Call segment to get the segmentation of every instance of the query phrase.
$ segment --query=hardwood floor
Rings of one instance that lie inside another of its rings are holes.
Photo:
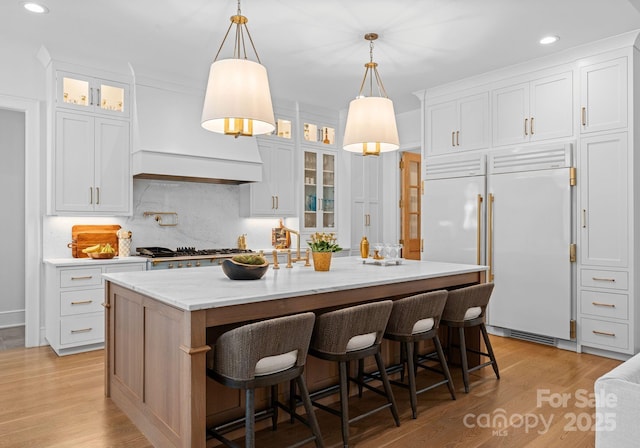
[[[15,327],[5,328],[0,329],[0,351],[16,348],[25,347],[25,328],[26,327],[22,326]]]
[[[394,427],[390,413],[383,411],[351,425],[351,446],[365,448],[394,447],[412,448],[425,447],[586,447],[594,445],[594,434],[588,428],[594,409],[587,399],[592,392],[594,380],[621,362],[615,360],[571,352],[518,340],[491,336],[500,368],[501,379],[497,381],[490,367],[471,374],[471,392],[464,394],[459,368],[452,368],[458,400],[450,400],[446,385],[418,396],[418,419],[412,419],[406,390],[394,387],[401,419],[401,427]],[[58,358],[49,347],[14,349],[0,352],[0,447],[148,447],[152,446],[128,419],[103,393],[103,350]],[[258,433],[256,446],[279,447],[305,437],[307,429],[300,424],[281,423],[276,433],[266,429]],[[326,447],[341,446],[340,426],[337,417],[316,410]],[[380,400],[370,393],[361,400],[353,397],[349,403],[353,414]],[[426,382],[430,374],[421,370],[418,381]],[[566,394],[566,407],[558,394]]]

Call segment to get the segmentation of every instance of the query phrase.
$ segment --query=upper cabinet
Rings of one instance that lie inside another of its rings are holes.
[[[546,140],[556,138],[571,137],[573,133],[572,103],[572,71],[536,79],[530,81],[507,86],[494,90],[492,96],[493,118],[493,146],[499,146]]]
[[[488,92],[478,94],[468,96],[455,100],[428,106],[426,111],[427,129],[428,154],[440,154],[455,151],[479,149],[489,147],[489,109]]]
[[[336,219],[335,215],[336,209],[336,152],[330,151],[304,149],[303,173],[304,177],[304,195],[302,230],[305,234],[316,232],[336,232]]]
[[[622,57],[602,62],[585,65],[580,68],[580,129],[582,134],[607,130],[627,128],[627,120],[628,99],[627,90],[627,57]]]
[[[381,169],[383,160],[379,157],[367,157],[353,153],[351,157],[351,188],[352,192],[351,205],[351,238],[353,250],[364,235],[372,245],[383,241],[382,230],[382,186],[383,186]]]
[[[107,81],[108,76],[94,76],[97,72],[87,69],[91,74],[58,69],[53,62],[48,68],[49,84],[49,121],[51,129],[48,145],[49,168],[48,213],[64,215],[131,215],[132,209],[131,136],[129,85],[127,76],[114,75],[115,81]]]
[[[124,83],[86,76],[80,74],[58,71],[56,75],[56,86],[55,105],[59,108],[73,109],[79,111],[103,114],[129,118],[129,86]]]

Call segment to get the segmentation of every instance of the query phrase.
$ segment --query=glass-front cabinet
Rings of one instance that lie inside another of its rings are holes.
[[[65,72],[57,72],[56,106],[81,111],[125,117],[129,117],[129,88],[127,84]]]
[[[335,180],[336,154],[331,151],[324,151],[305,149],[304,154],[304,205],[303,232],[307,233],[320,232],[335,232],[336,221],[335,216],[336,206],[335,201]]]

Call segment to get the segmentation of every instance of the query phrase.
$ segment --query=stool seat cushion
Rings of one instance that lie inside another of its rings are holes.
[[[475,306],[477,307],[472,307],[467,309],[464,316],[464,320],[469,320],[474,319],[481,315],[482,313],[482,308],[479,306]]]
[[[435,322],[433,318],[429,317],[431,318],[422,319],[418,320],[414,325],[412,330],[412,334],[417,334],[425,332],[431,330],[434,326]]]
[[[294,366],[297,360],[298,350],[294,350],[283,354],[266,357],[259,359],[255,366],[255,376],[261,376],[268,375],[286,370]]]
[[[377,332],[372,332],[372,333],[357,335],[350,338],[347,344],[346,348],[346,352],[359,350],[367,348],[373,346],[376,341]]]

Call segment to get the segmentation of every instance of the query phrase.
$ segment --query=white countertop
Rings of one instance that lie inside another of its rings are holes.
[[[278,270],[273,270],[271,265],[263,278],[256,280],[235,281],[227,278],[219,266],[174,270],[158,270],[104,274],[104,278],[112,282],[180,309],[191,311],[255,302],[372,286],[487,270],[487,266],[456,264],[436,262],[405,260],[399,265],[382,266],[363,264],[361,257],[337,257],[332,260],[330,272],[316,272],[313,267],[304,267],[302,263],[295,263],[293,267],[288,269],[282,264]]]
[[[47,258],[43,260],[44,263],[59,266],[89,266],[93,264],[113,264],[136,263],[145,263],[150,258],[137,256],[123,257],[121,258],[117,256],[111,259],[74,258]]]

